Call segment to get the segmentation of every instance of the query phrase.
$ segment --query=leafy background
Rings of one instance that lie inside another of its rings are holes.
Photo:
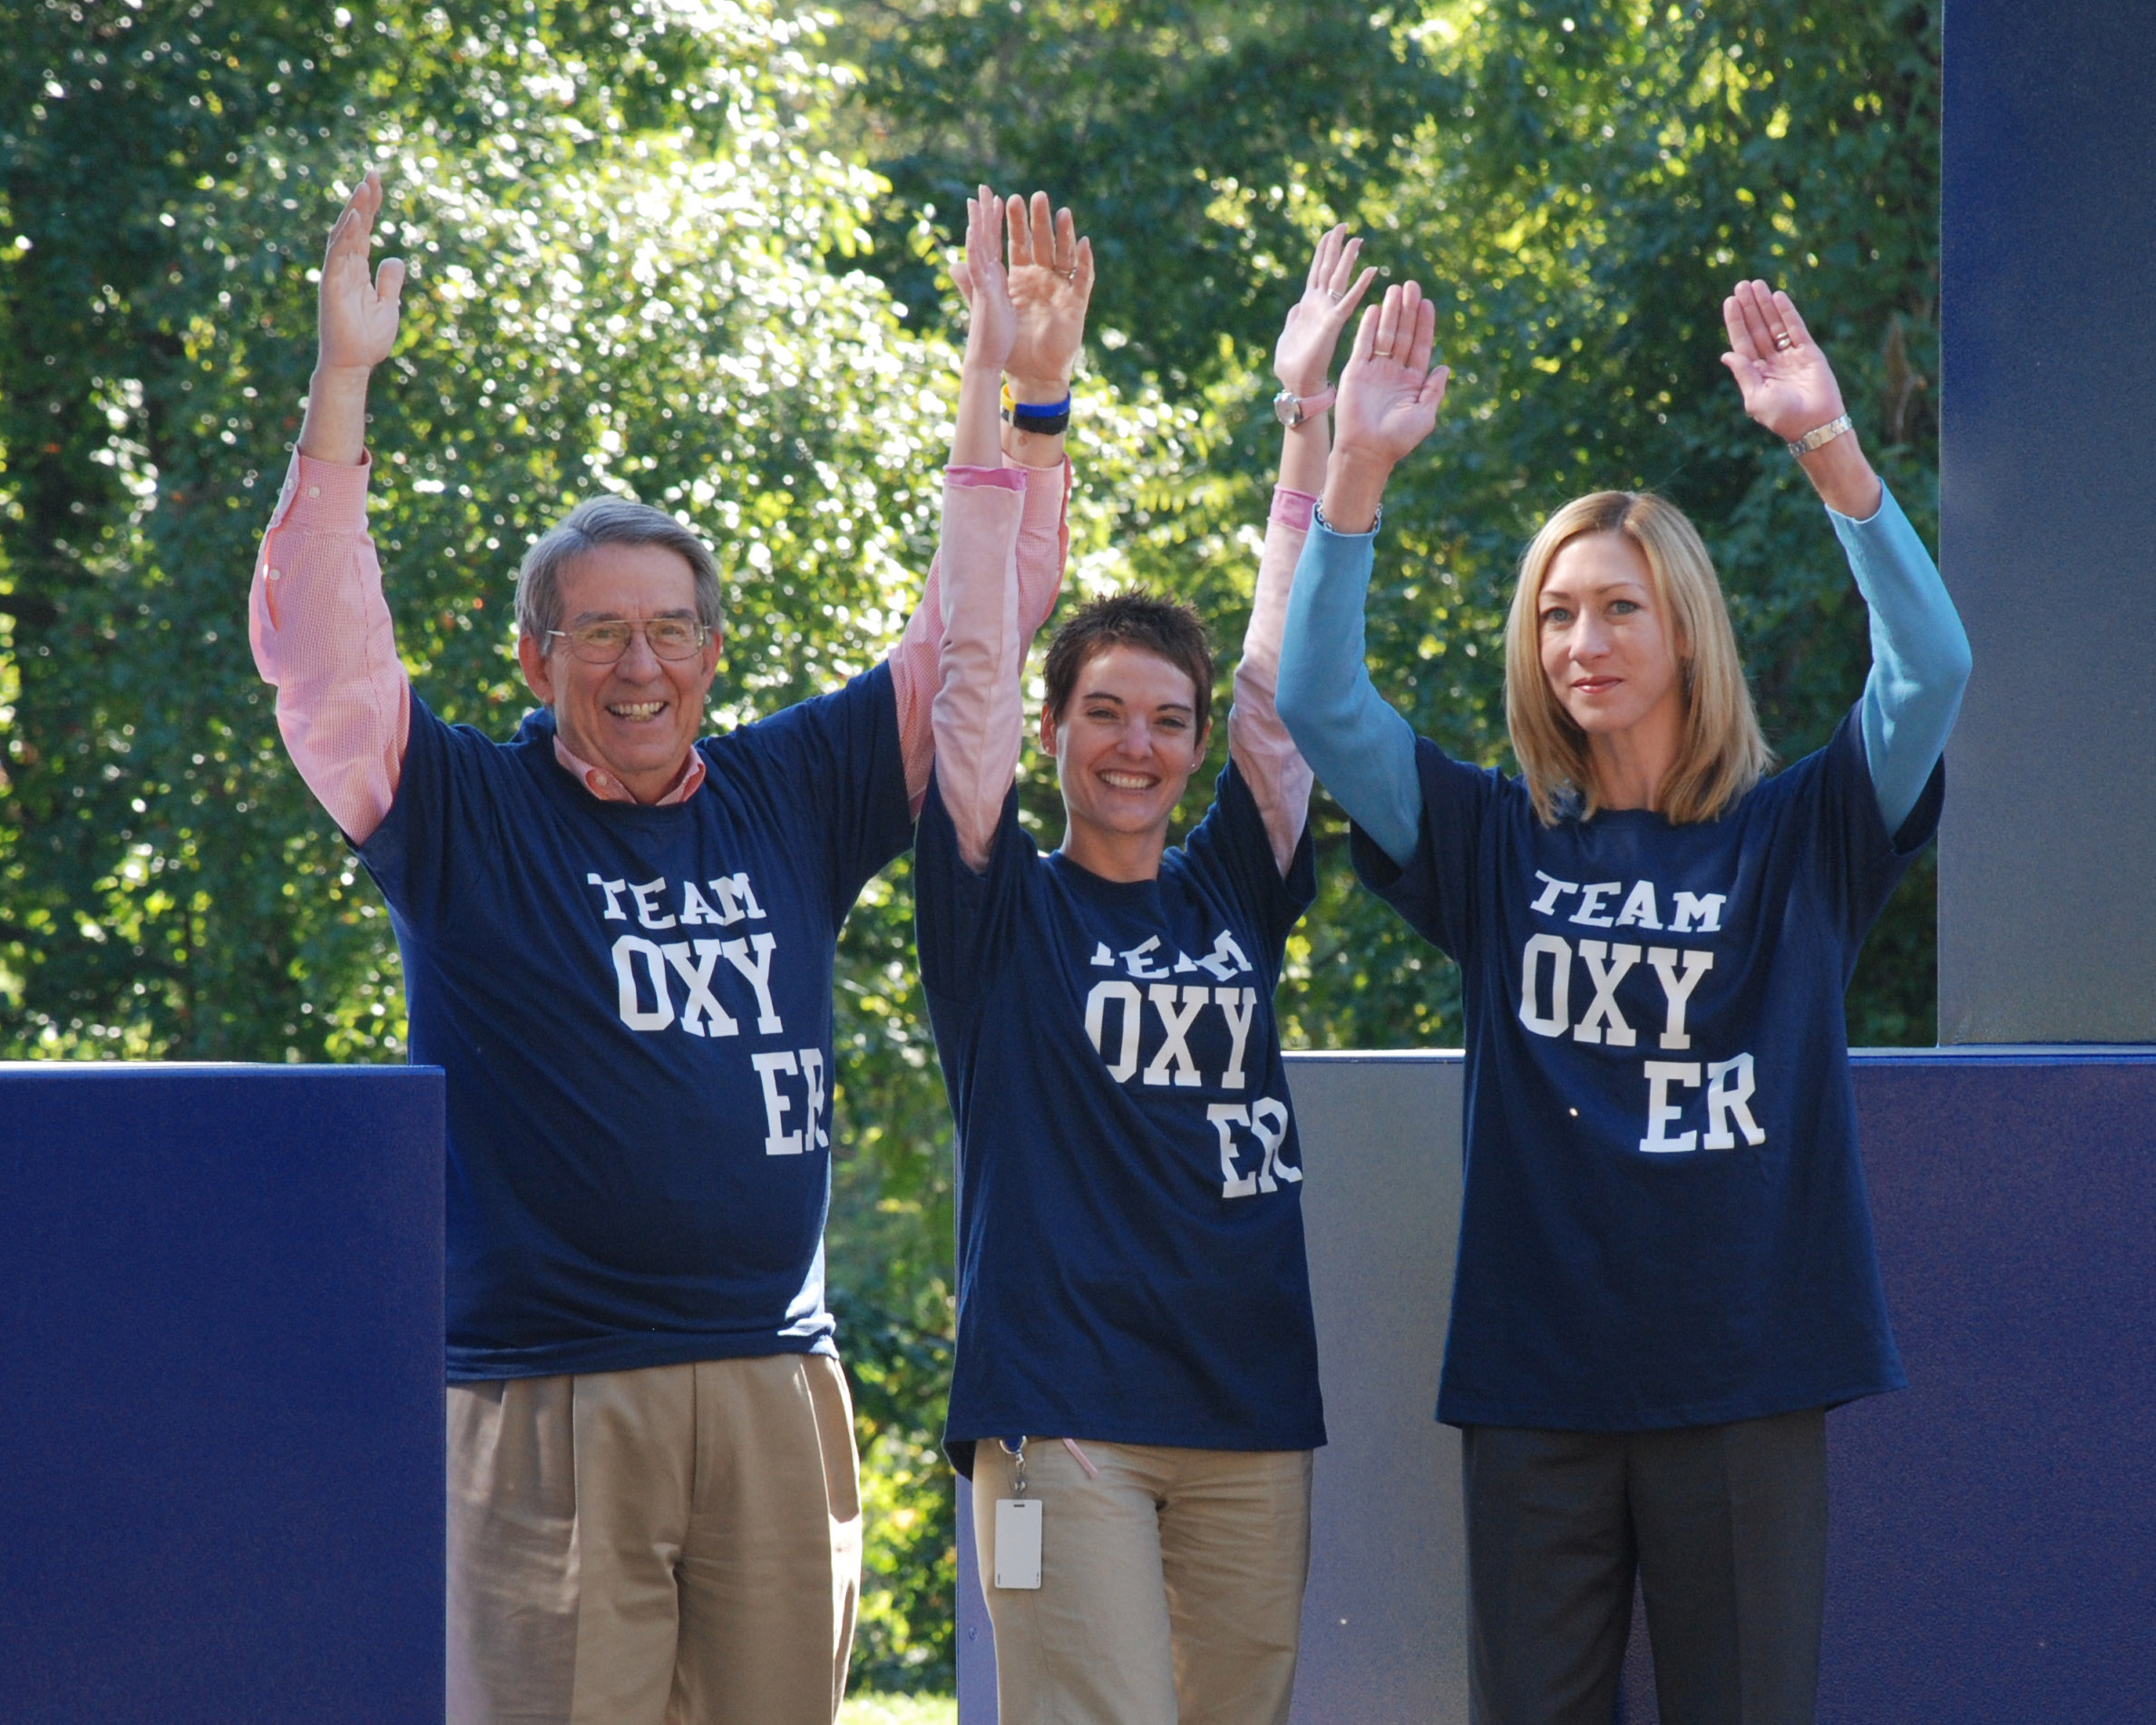
[[[246,647],[245,583],[311,367],[312,266],[337,200],[366,161],[390,181],[387,242],[415,263],[402,346],[374,392],[374,520],[406,665],[436,709],[506,736],[526,700],[511,656],[511,583],[522,548],[575,497],[610,488],[674,508],[717,546],[731,622],[717,718],[737,724],[866,667],[894,639],[933,544],[934,479],[954,394],[953,305],[942,257],[966,187],[1048,188],[1094,234],[1102,265],[1077,433],[1076,589],[1141,580],[1188,596],[1239,639],[1274,450],[1265,358],[1315,231],[1350,219],[1390,273],[1431,288],[1455,380],[1438,435],[1390,493],[1370,629],[1380,687],[1452,751],[1502,764],[1500,627],[1517,551],[1556,502],[1601,484],[1654,485],[1693,513],[1722,567],[1771,737],[1788,758],[1821,743],[1862,680],[1863,611],[1800,475],[1744,418],[1719,365],[1719,297],[1740,274],[1789,287],[1829,349],[1872,453],[1927,539],[1936,528],[1937,0],[1729,0],[1707,5],[1417,0],[1370,10],[1312,0],[856,0],[799,15],[760,0],[23,0],[0,70],[0,1057],[394,1061],[404,1057],[399,966],[378,897],[287,764]],[[909,958],[911,890],[903,860],[871,888],[844,935],[832,1275],[858,1403],[871,1526],[856,1681],[888,1690],[947,1688],[952,1676],[952,1497],[934,1447],[951,1326],[950,1129]],[[1341,818],[1320,799],[1321,901],[1293,946],[1283,1025],[1304,1047],[1456,1043],[1457,977],[1348,881]],[[1932,1041],[1934,875],[1927,857],[1876,930],[1849,999],[1858,1042]],[[1060,831],[1052,778],[1029,762],[1023,803],[1044,835]]]

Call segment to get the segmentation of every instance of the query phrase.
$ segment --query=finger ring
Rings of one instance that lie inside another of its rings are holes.
[[[1372,354],[1373,358],[1389,360],[1393,356],[1390,348],[1379,349],[1373,347]]]
[[[1332,303],[1337,304],[1343,302],[1347,296],[1344,291],[1327,289],[1328,295]]]
[[[1078,270],[1075,265],[1067,270],[1058,272],[1068,283],[1074,284]]]
[[[1794,345],[1792,337],[1786,332],[1777,333],[1774,338],[1774,345],[1777,351],[1789,351]]]

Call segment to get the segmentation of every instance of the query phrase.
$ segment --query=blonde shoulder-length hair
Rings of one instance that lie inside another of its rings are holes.
[[[1773,762],[1760,729],[1722,592],[1709,554],[1693,524],[1676,507],[1654,494],[1607,490],[1574,500],[1553,513],[1524,553],[1506,632],[1506,707],[1510,737],[1539,820],[1552,825],[1564,813],[1591,817],[1600,805],[1600,793],[1586,736],[1565,710],[1541,666],[1538,597],[1553,560],[1565,545],[1584,535],[1621,532],[1639,549],[1648,567],[1655,604],[1673,628],[1684,698],[1684,728],[1679,754],[1657,796],[1658,810],[1673,824],[1714,820],[1757,784]]]

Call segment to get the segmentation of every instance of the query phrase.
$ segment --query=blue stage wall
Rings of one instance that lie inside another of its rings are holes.
[[[2147,603],[2156,548],[2156,487],[2150,483],[2151,403],[2156,396],[2150,270],[2156,238],[2156,10],[2145,0],[1945,0],[1941,225],[1940,563],[1972,638],[1976,668],[1951,744],[1939,861],[1938,1032],[1945,1042],[2156,1041],[2156,921],[2145,906],[2149,853],[2156,847],[2156,710],[2148,668],[2156,658],[2156,608]],[[1905,289],[1918,303],[1932,290],[1918,279]]]
[[[1829,1418],[1833,1526],[1819,1716],[1824,1725],[2096,1725],[2156,1718],[2156,1323],[2151,1320],[2156,1233],[2156,1050],[1964,1049],[1859,1053],[1854,1067],[1865,1156],[1888,1300],[1912,1388],[1842,1408]],[[1467,1719],[1456,1445],[1430,1422],[1458,1208],[1460,1083],[1457,1055],[1290,1056],[1307,1174],[1304,1194],[1332,1449],[1320,1452],[1296,1725],[1415,1725]],[[963,1725],[994,1720],[992,1643],[968,1554],[960,1616]],[[1643,1634],[1617,1718],[1629,1725],[1656,1719]]]
[[[2044,1721],[2063,1725],[2156,1719],[2156,1048],[2127,1052],[1968,1049],[1861,1060],[1858,1090],[1885,1279],[1912,1388],[1848,1409],[1838,1418],[1833,1456],[1835,1590],[1830,1595],[1821,1710],[1825,1720]]]
[[[1832,1525],[1819,1717],[1822,1724],[2095,1725],[2156,1718],[2156,1049],[1974,1048],[1860,1054],[1856,1064],[1861,1129],[1887,1293],[1911,1388],[1843,1408],[1829,1419]],[[1656,1719],[1643,1659],[1628,1671],[1628,1725]]]
[[[438,1069],[44,1064],[0,1067],[0,1718],[14,1725],[237,1725],[256,1720],[385,1725],[443,1717],[443,1081]]]

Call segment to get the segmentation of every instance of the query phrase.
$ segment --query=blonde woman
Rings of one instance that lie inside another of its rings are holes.
[[[1639,1574],[1664,1719],[1758,1723],[1811,1720],[1826,1565],[1826,1408],[1903,1384],[1881,1292],[1858,1149],[1841,999],[1865,933],[1939,818],[1943,750],[1968,671],[1967,644],[1932,561],[1863,455],[1829,366],[1787,296],[1747,281],[1724,302],[1730,367],[1751,417],[1786,441],[1826,505],[1870,613],[1874,664],[1860,697],[1827,746],[1772,775],[1712,563],[1683,514],[1655,496],[1605,491],[1559,508],[1527,550],[1507,631],[1507,716],[1519,778],[1458,763],[1385,706],[1363,668],[1362,605],[1386,476],[1432,428],[1447,376],[1429,364],[1433,314],[1410,283],[1367,314],[1342,379],[1324,496],[1294,586],[1277,704],[1303,755],[1352,818],[1360,876],[1462,968],[1468,1066],[1467,1184],[1439,1418],[1462,1429],[1469,1567],[1471,1717],[1481,1725],[1607,1725]]]

